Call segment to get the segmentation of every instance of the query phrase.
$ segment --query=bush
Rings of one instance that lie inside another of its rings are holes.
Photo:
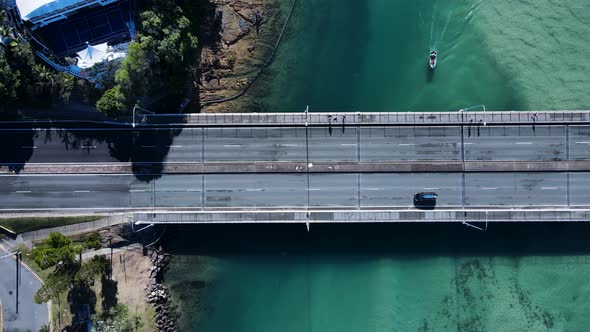
[[[85,240],[85,247],[88,249],[99,249],[101,246],[101,238],[99,233],[97,232],[93,232],[88,235]]]
[[[121,92],[121,87],[118,85],[106,91],[96,104],[97,109],[102,112],[110,116],[115,116],[119,114],[123,113],[126,107],[126,100],[125,95]]]

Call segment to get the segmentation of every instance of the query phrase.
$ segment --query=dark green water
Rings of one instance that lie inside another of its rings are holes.
[[[585,331],[590,321],[588,314],[590,291],[590,246],[587,239],[590,226],[579,224],[527,225],[517,224],[493,225],[484,233],[459,225],[414,224],[407,225],[314,225],[308,234],[304,225],[247,225],[183,227],[169,229],[168,246],[174,257],[166,277],[180,309],[182,331],[269,331],[351,331]]]
[[[351,111],[407,111],[454,110],[473,105],[485,104],[488,109],[503,110],[553,109],[587,109],[590,105],[590,79],[587,74],[590,70],[590,62],[584,60],[590,52],[590,8],[585,0],[551,1],[497,0],[493,1],[475,0],[297,0],[294,12],[274,62],[250,94],[257,99],[267,111],[301,111],[309,104],[312,111],[346,110]],[[428,68],[428,52],[434,48],[439,52],[439,62],[435,71]],[[291,0],[284,0],[283,6],[287,8]]]

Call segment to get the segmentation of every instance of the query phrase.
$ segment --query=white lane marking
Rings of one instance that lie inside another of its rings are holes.
[[[576,142],[576,144],[590,144],[590,142],[586,141],[581,141],[583,142]]]
[[[319,191],[322,189],[316,188],[310,188],[306,190],[313,191]]]
[[[80,147],[83,149],[96,149],[96,146],[94,145],[85,145]]]
[[[530,142],[517,142],[514,144],[521,145],[530,145],[534,143]]]
[[[131,189],[130,192],[145,192],[149,190],[143,190],[135,189]]]
[[[295,147],[299,145],[297,144],[280,144],[280,146],[285,147]]]
[[[242,145],[238,144],[224,144],[224,147],[239,147]]]
[[[379,188],[364,188],[364,190],[373,191],[377,191],[382,189]]]
[[[342,143],[341,146],[355,146],[358,144],[354,143]]]
[[[184,146],[182,145],[171,145],[167,147],[174,148],[181,148]]]
[[[37,149],[37,146],[21,146],[22,149]]]
[[[16,191],[16,193],[31,193],[31,191]]]
[[[472,145],[476,143],[469,142],[465,142],[464,145]]]
[[[545,190],[555,190],[559,188],[557,187],[543,187],[540,189]]]
[[[397,145],[404,146],[413,146],[417,144],[414,143],[401,143]]]
[[[260,189],[257,188],[253,189],[246,189],[246,191],[261,191],[264,189]]]
[[[425,190],[438,190],[441,188],[422,188]]]
[[[496,190],[499,188],[491,187],[483,187],[482,190]]]
[[[74,193],[89,193],[92,191],[84,190],[76,190],[78,191],[74,191]]]

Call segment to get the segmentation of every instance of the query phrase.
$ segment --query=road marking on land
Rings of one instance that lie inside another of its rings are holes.
[[[239,147],[242,145],[238,144],[224,144],[224,147]]]
[[[583,142],[576,142],[576,144],[590,144],[590,142],[586,141],[581,141]]]
[[[149,190],[132,189],[131,189],[130,192],[145,192]]]
[[[373,191],[377,191],[382,189],[379,188],[364,188],[364,190]]]
[[[260,189],[257,188],[253,189],[246,189],[246,191],[261,191],[264,189]]]
[[[530,145],[534,143],[530,142],[517,142],[514,144],[523,145]]]
[[[422,188],[425,190],[438,190],[441,188]]]
[[[545,190],[555,190],[559,188],[557,187],[543,187],[540,189]]]
[[[313,191],[319,191],[322,189],[316,188],[310,188],[306,190]]]
[[[171,145],[167,147],[174,148],[181,148],[184,146],[182,145]]]
[[[342,143],[341,146],[355,146],[358,144],[354,143]]]
[[[92,191],[84,190],[78,190],[73,192],[77,193],[89,193]]]
[[[31,193],[31,191],[16,191],[16,193]]]
[[[83,149],[94,149],[98,148],[94,145],[85,145],[80,147]]]
[[[464,145],[472,145],[476,143],[470,142],[465,142]]]
[[[499,188],[493,187],[483,187],[482,190],[496,190]]]
[[[280,146],[285,147],[295,147],[299,145],[297,144],[280,144]]]
[[[397,145],[404,146],[413,146],[417,144],[414,143],[401,143]]]
[[[23,146],[20,148],[27,149],[37,149],[37,146]]]

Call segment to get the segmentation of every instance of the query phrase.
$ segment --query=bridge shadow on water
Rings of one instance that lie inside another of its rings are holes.
[[[575,254],[590,254],[590,244],[587,240],[587,235],[590,231],[590,223],[505,223],[489,224],[487,231],[480,231],[457,222],[452,224],[446,223],[380,224],[312,224],[308,233],[304,224],[190,225],[180,225],[169,227],[164,241],[168,251],[174,255],[208,255],[269,254],[285,253],[294,254],[326,254],[332,256],[352,256],[368,254],[372,256],[389,255],[402,256],[451,256],[474,255],[509,256]]]

